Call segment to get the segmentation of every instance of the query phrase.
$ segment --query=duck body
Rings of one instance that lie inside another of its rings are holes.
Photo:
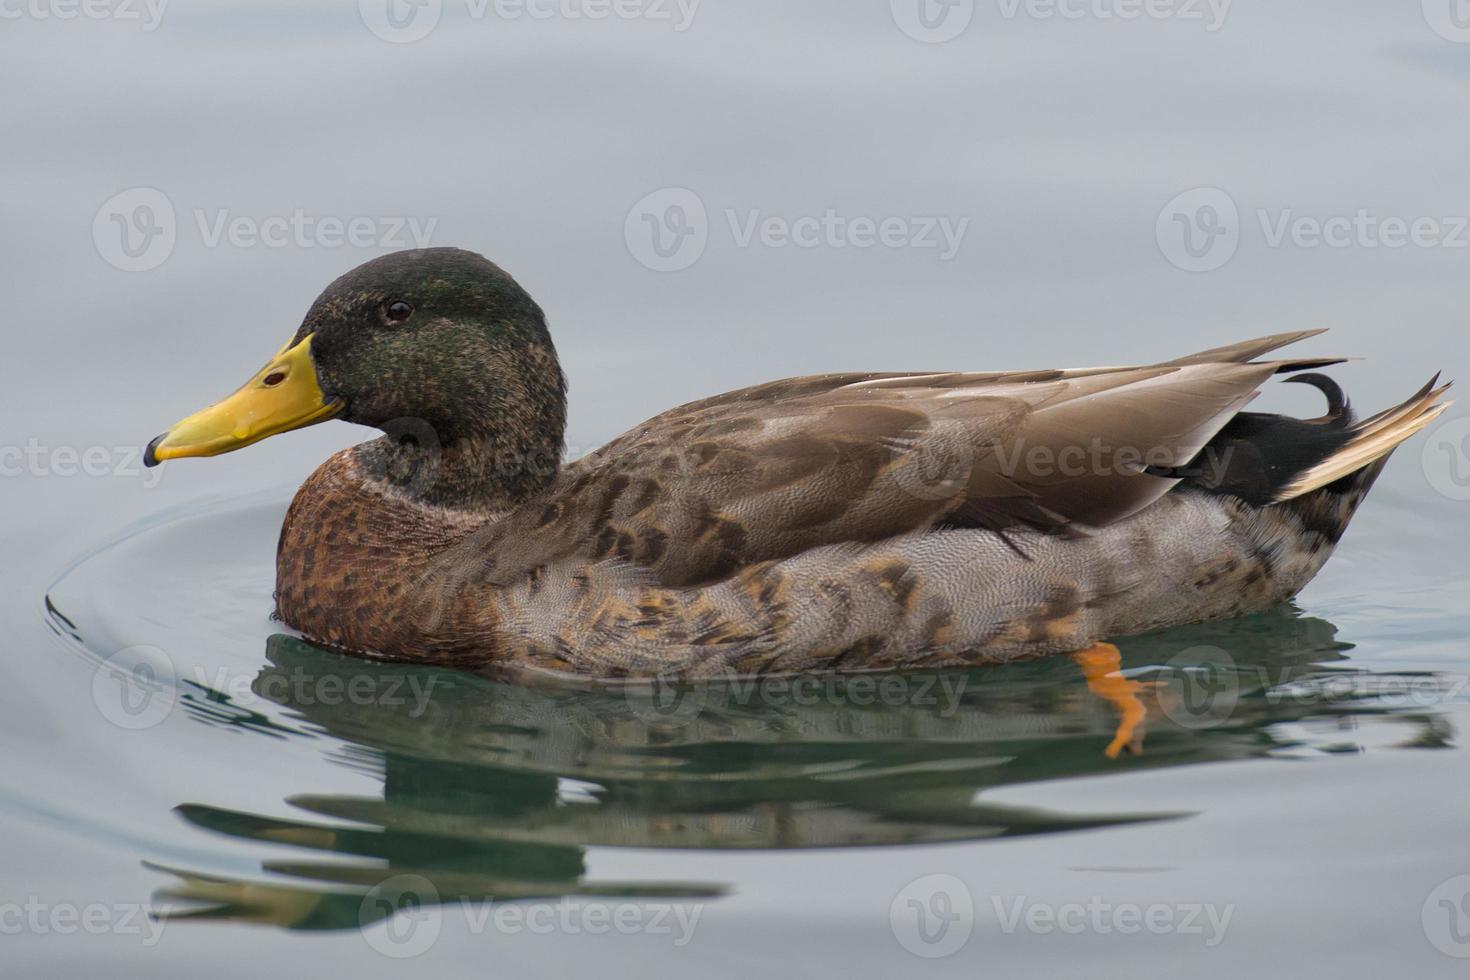
[[[299,492],[285,521],[278,560],[278,615],[320,645],[371,655],[472,667],[495,665],[609,677],[700,676],[970,665],[1082,650],[1101,639],[1268,609],[1298,593],[1327,559],[1364,490],[1328,492],[1305,505],[1257,508],[1197,491],[1170,494],[1142,512],[1088,535],[1069,537],[1018,529],[1005,541],[994,531],[970,528],[910,531],[870,543],[818,545],[783,559],[752,562],[731,575],[696,585],[666,585],[658,578],[678,563],[645,565],[601,556],[597,536],[545,563],[521,567],[525,540],[557,532],[539,523],[556,496],[574,496],[575,480],[597,469],[572,467],[545,504],[479,522],[425,511],[365,477],[349,449],[332,458]],[[616,526],[622,509],[592,518]],[[474,561],[488,549],[505,562]],[[351,492],[353,505],[342,507],[341,492]]]
[[[338,281],[317,301],[291,344],[258,376],[250,398],[281,398],[265,382],[312,385],[291,411],[314,422],[326,413],[378,426],[386,435],[333,456],[298,491],[281,530],[276,593],[279,617],[317,643],[367,655],[476,667],[504,666],[608,677],[685,676],[956,666],[1083,650],[1103,639],[1262,610],[1293,596],[1320,570],[1393,449],[1446,408],[1433,383],[1396,408],[1355,422],[1337,385],[1318,373],[1296,375],[1328,395],[1328,415],[1307,421],[1241,410],[1270,378],[1336,363],[1333,359],[1260,360],[1268,353],[1311,334],[1276,335],[1149,366],[1038,371],[841,374],[789,379],[727,393],[665,412],[581,460],[560,463],[565,387],[539,310],[498,266],[458,249],[433,249],[379,258]],[[149,459],[227,451],[197,415],[154,441]]]

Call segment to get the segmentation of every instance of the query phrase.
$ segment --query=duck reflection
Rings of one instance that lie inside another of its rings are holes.
[[[357,928],[364,923],[364,891],[403,874],[428,881],[438,901],[550,899],[567,895],[705,900],[725,893],[721,882],[603,880],[587,876],[587,847],[769,849],[936,843],[1072,831],[1186,817],[1178,812],[1065,813],[990,802],[987,792],[1003,786],[1225,760],[1352,748],[1352,718],[1375,713],[1408,727],[1402,746],[1444,747],[1453,736],[1442,716],[1411,702],[1439,682],[1432,676],[1370,675],[1347,669],[1335,626],[1286,607],[1268,614],[1123,641],[1123,672],[1147,719],[1147,748],[1141,755],[1111,760],[1103,752],[1117,725],[1116,706],[1093,695],[1077,667],[1063,657],[965,672],[733,680],[696,685],[592,685],[535,677],[497,677],[339,657],[283,635],[272,637],[253,690],[299,718],[300,733],[330,736],[334,761],[381,777],[382,795],[300,794],[287,799],[302,818],[267,817],[190,802],[177,808],[187,822],[216,833],[318,853],[321,858],[268,860],[262,870],[306,885],[233,880],[162,867],[177,879],[155,901],[188,904],[170,917],[246,920],[300,928]],[[215,693],[196,709],[199,720],[263,730],[261,713],[236,710]],[[1297,731],[1307,719],[1330,728],[1330,738]],[[1407,703],[1386,703],[1388,680]]]

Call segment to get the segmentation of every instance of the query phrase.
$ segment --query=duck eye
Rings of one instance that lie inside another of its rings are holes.
[[[402,322],[409,318],[413,312],[413,307],[408,303],[400,300],[392,302],[387,306],[386,311],[387,318],[393,322]]]

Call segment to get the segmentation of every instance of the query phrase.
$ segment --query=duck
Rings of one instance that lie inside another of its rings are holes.
[[[508,273],[481,255],[454,247],[387,253],[340,276],[311,305],[292,339],[233,395],[179,422],[147,444],[145,463],[217,455],[333,418],[379,429],[381,436],[333,455],[296,492],[280,530],[275,581],[276,616],[314,644],[363,656],[470,668],[501,668],[616,679],[970,667],[1054,654],[1072,654],[1097,689],[1135,715],[1111,639],[1261,611],[1293,598],[1323,566],[1394,449],[1449,408],[1437,376],[1403,403],[1360,420],[1325,369],[1343,358],[1266,356],[1323,331],[1285,332],[1146,365],[1037,370],[848,372],[784,378],[671,408],[579,459],[563,460],[568,388],[542,309]],[[1244,410],[1275,376],[1317,387],[1328,403],[1324,416],[1306,420]]]

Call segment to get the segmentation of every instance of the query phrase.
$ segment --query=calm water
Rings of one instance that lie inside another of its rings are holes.
[[[420,233],[497,259],[544,305],[571,383],[570,447],[582,453],[675,403],[775,377],[835,370],[974,370],[1140,362],[1292,328],[1333,327],[1300,353],[1364,357],[1333,371],[1365,412],[1401,401],[1438,368],[1465,382],[1470,42],[1451,0],[1188,4],[1205,18],[1163,17],[1039,16],[1027,2],[982,2],[947,43],[903,13],[909,0],[705,0],[685,27],[661,19],[472,16],[483,5],[447,0],[427,37],[383,39],[352,0],[173,0],[156,20],[40,17],[56,4],[27,0],[0,25],[0,269],[4,270],[0,403],[0,976],[390,975],[406,968],[469,976],[1068,976],[1463,976],[1470,945],[1470,686],[1470,423],[1463,405],[1399,453],[1328,567],[1289,610],[1120,644],[1148,720],[1142,755],[1104,757],[1116,717],[1067,659],[965,674],[796,686],[603,691],[370,665],[303,647],[269,619],[273,547],[288,496],[324,457],[367,434],[334,422],[225,457],[140,471],[136,454],[163,425],[233,389],[283,343],[328,280]],[[843,221],[901,219],[900,245],[785,244],[778,229],[831,213]],[[706,216],[701,252],[651,252],[647,218],[693,194]],[[1313,240],[1310,228],[1339,219],[1384,235],[1391,219],[1430,233],[1404,246]],[[1317,394],[1285,384],[1257,406],[1316,415]],[[372,242],[330,241],[319,220],[367,220]],[[956,250],[915,244],[928,223],[960,235]]]
[[[19,621],[19,691],[41,700],[44,728],[23,733],[3,779],[11,867],[43,902],[103,907],[115,928],[103,935],[6,936],[7,955],[26,972],[118,957],[141,976],[223,964],[321,961],[376,975],[400,959],[531,976],[575,969],[738,971],[816,963],[835,976],[935,967],[958,977],[1013,971],[1041,957],[1056,970],[1085,970],[1105,955],[1112,971],[1146,975],[1180,962],[1214,976],[1245,969],[1295,975],[1301,962],[1355,976],[1395,969],[1454,975],[1434,943],[1459,950],[1452,913],[1429,900],[1437,885],[1464,872],[1466,676],[1464,580],[1385,592],[1375,530],[1417,518],[1380,501],[1332,587],[1264,616],[1123,641],[1125,666],[1150,714],[1141,756],[1104,757],[1116,717],[1063,658],[1002,669],[898,677],[637,689],[517,684],[453,672],[367,663],[314,650],[270,621],[271,556],[286,497],[270,494],[171,510],[130,528],[65,570]]]

